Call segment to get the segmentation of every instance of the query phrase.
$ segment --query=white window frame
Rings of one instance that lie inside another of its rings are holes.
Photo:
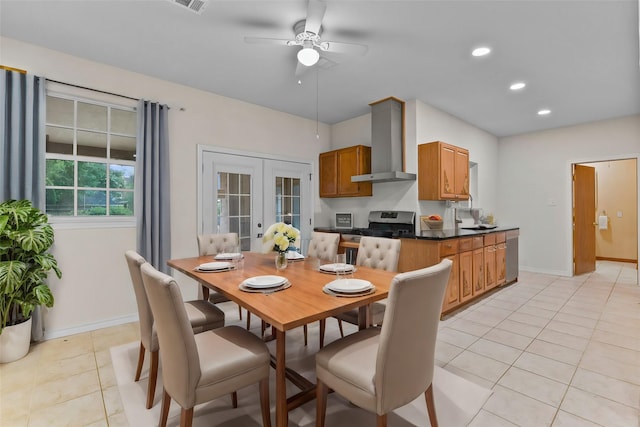
[[[73,216],[55,216],[49,215],[49,222],[57,229],[96,228],[130,228],[136,226],[135,211],[137,207],[134,204],[134,215],[130,216],[109,215]],[[137,104],[131,103],[127,105],[110,101],[104,101],[82,96],[47,89],[45,95],[62,99],[71,100],[76,104],[79,102],[108,107],[107,121],[107,154],[110,155],[110,149],[111,135],[131,137],[126,135],[110,131],[111,119],[110,109],[117,109],[135,112]],[[75,162],[74,173],[74,201],[79,188],[77,184],[78,162],[86,161],[96,163],[103,163],[107,165],[107,186],[109,181],[109,164],[119,164],[136,167],[136,161],[116,159],[113,160],[109,157],[80,156],[75,152],[77,144],[74,144],[74,154],[47,153],[45,149],[45,171],[46,169],[46,160],[52,159],[69,160]],[[85,130],[77,127],[76,107],[74,110],[74,123],[72,127],[53,124],[46,121],[45,126],[53,126],[76,130]],[[134,180],[134,190],[114,190],[131,192],[135,195],[137,191],[137,184]],[[47,187],[45,183],[45,191],[56,186]],[[109,192],[109,187],[105,187],[105,191]]]

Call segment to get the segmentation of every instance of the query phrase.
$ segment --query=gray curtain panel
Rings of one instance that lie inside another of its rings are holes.
[[[31,200],[34,206],[44,210],[45,142],[45,78],[35,76],[18,72],[0,69],[0,130],[1,134],[0,161],[0,200],[17,199],[26,199]]]
[[[11,199],[29,199],[35,207],[45,210],[44,188],[45,184],[45,123],[46,119],[45,98],[45,78],[8,70],[0,69],[0,201]],[[32,340],[39,341],[44,338],[44,323],[39,305],[32,314]]]
[[[135,204],[137,231],[137,250],[149,263],[159,270],[169,274],[169,268],[165,262],[170,259],[171,252],[170,217],[170,184],[169,161],[168,120],[168,106],[143,100],[138,102],[138,126],[135,179],[137,188]]]

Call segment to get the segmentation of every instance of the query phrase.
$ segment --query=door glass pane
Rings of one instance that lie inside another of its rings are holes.
[[[299,229],[300,229],[300,216],[301,212],[300,203],[300,193],[299,189],[300,185],[300,178],[275,177],[275,187],[276,191],[275,198],[275,215],[276,221],[290,224]],[[297,188],[297,195],[293,190]]]
[[[248,174],[243,174],[223,172],[218,172],[217,176],[218,186],[217,198],[218,216],[217,233],[225,233],[234,232],[238,234],[242,250],[251,250],[251,176]]]

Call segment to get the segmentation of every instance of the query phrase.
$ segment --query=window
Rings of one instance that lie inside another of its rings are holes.
[[[136,148],[137,116],[134,108],[121,106],[78,98],[48,94],[46,109],[46,213],[54,217],[132,217],[134,213],[134,179]]]

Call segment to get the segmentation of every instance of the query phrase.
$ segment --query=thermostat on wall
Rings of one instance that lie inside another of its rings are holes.
[[[335,226],[336,229],[349,229],[353,228],[353,218],[352,213],[336,213],[335,216],[336,219]]]

